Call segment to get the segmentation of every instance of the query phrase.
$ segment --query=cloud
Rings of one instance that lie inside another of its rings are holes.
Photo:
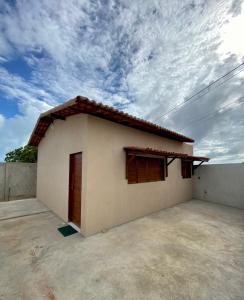
[[[4,124],[5,119],[3,115],[1,113],[0,116],[0,130]]]
[[[31,131],[40,113],[49,109],[58,103],[52,99],[50,95],[43,90],[34,86],[30,83],[28,83],[19,77],[8,73],[5,69],[0,68],[0,90],[5,94],[9,101],[16,101],[18,106],[18,114],[14,115],[13,117],[7,118],[0,114],[0,128],[1,160],[3,160],[6,153],[16,148],[26,144]]]
[[[155,120],[170,109],[236,66],[242,59],[242,35],[240,26],[243,22],[242,1],[207,2],[203,0],[193,1],[141,1],[78,1],[74,0],[68,1],[47,0],[39,1],[19,0],[10,4],[2,3],[0,8],[0,64],[21,57],[31,70],[28,79],[12,73],[2,64],[0,71],[0,88],[6,101],[17,101],[20,112],[15,116],[4,120],[4,126],[7,133],[5,138],[1,140],[2,149],[9,149],[25,142],[39,113],[44,110],[78,94],[112,105],[125,111],[150,120]],[[216,157],[216,161],[224,160],[229,161],[242,160],[243,144],[239,139],[242,134],[242,124],[243,105],[234,106],[223,111],[218,111],[222,104],[243,97],[243,78],[241,72],[238,77],[233,78],[227,83],[206,95],[200,100],[182,107],[167,118],[157,120],[161,125],[177,130],[194,137],[196,141],[196,154],[204,153],[212,157]],[[216,111],[217,115],[209,119],[197,121]],[[15,135],[14,127],[18,127],[18,136]],[[233,37],[233,43],[229,42],[229,36]]]

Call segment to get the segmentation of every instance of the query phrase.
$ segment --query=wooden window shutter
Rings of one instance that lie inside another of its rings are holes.
[[[127,156],[126,161],[126,178],[128,179],[128,183],[137,183],[137,170],[136,157],[134,156]]]
[[[164,159],[154,158],[149,158],[148,161],[148,181],[157,181],[164,180],[165,178],[165,174],[164,169],[165,171],[165,166]]]
[[[147,158],[143,157],[137,157],[136,160],[137,176],[137,182],[140,183],[147,182],[148,180],[148,171],[149,165],[148,167],[148,162]]]
[[[192,176],[192,165],[191,161],[189,161],[181,160],[181,164],[182,176],[184,178],[191,178]]]
[[[165,180],[165,163],[164,159],[147,157],[137,156],[133,157],[135,158],[128,158],[127,156],[126,171],[126,176],[128,180],[128,183],[140,183],[158,181]]]

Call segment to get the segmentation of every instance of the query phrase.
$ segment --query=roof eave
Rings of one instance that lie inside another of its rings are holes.
[[[55,107],[41,114],[38,119],[30,138],[28,142],[28,145],[38,146],[39,143],[42,138],[36,132],[41,121],[52,114],[57,113],[63,110],[81,105],[84,107],[87,105],[86,109],[83,108],[84,111],[81,109],[79,113],[85,113],[105,119],[130,127],[147,132],[170,139],[180,142],[193,143],[194,141],[193,139],[178,133],[159,126],[150,122],[134,117],[123,112],[117,110],[112,107],[102,104],[81,96],[76,96],[78,97],[73,98],[65,103]],[[119,118],[124,118],[128,124],[122,122]],[[35,136],[37,137],[37,141],[35,143]],[[47,126],[48,128],[51,123]]]

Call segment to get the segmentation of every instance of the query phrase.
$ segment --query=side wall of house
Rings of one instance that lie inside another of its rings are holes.
[[[81,114],[69,117],[64,121],[60,120],[56,120],[49,128],[40,143],[38,149],[37,180],[37,198],[45,204],[59,216],[64,220],[68,222],[68,209],[69,165],[69,157],[71,153],[82,152],[82,176],[81,227],[81,232],[85,234],[86,229],[85,228],[86,223],[85,221],[86,185],[86,175],[87,153],[86,149],[87,131],[87,115]]]
[[[159,210],[191,199],[192,197],[192,179],[182,179],[181,172],[181,162],[177,158],[169,167],[169,175],[165,181],[134,184],[128,184],[125,175],[126,168],[124,146],[131,146],[150,147],[163,150],[192,154],[192,146],[190,145],[178,142],[138,130],[117,124],[98,118],[92,116],[88,116],[88,143],[87,196],[87,214],[86,235],[91,235],[104,229],[112,227],[151,213]]]

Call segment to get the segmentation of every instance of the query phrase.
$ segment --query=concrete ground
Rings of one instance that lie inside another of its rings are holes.
[[[186,299],[203,300],[223,300],[230,299],[237,300],[244,299],[244,211],[197,200],[184,203],[112,229],[106,232],[84,239],[79,233],[65,238],[57,231],[57,227],[62,225],[62,221],[49,211],[29,216],[10,219],[0,221],[0,299],[9,300],[25,299],[30,300],[47,299],[80,300],[149,299],[182,300]]]
[[[50,210],[45,206],[45,205],[38,201],[34,198],[28,198],[30,199],[25,199],[13,201],[4,202],[0,202],[0,220],[5,220],[13,218],[26,216],[40,213],[45,212]]]

